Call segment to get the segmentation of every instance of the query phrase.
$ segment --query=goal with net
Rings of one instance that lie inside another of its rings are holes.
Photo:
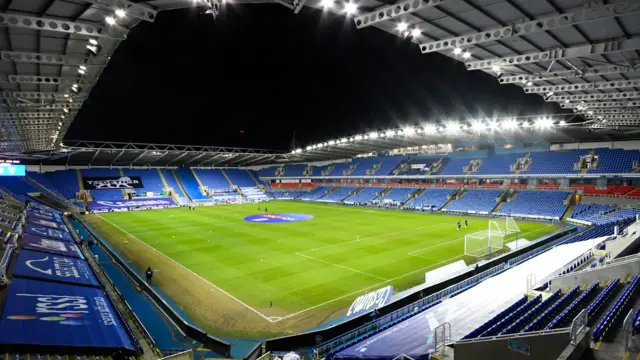
[[[513,218],[509,217],[505,218],[490,220],[487,228],[489,229],[465,235],[465,255],[480,257],[486,256],[502,249],[504,245],[504,239],[506,235],[516,234],[516,238],[519,229]]]

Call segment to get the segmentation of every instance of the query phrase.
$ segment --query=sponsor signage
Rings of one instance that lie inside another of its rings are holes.
[[[44,252],[61,255],[83,258],[82,254],[76,245],[72,242],[50,239],[28,234],[23,234],[22,238],[21,247],[28,250],[32,250]]]
[[[134,345],[112,305],[101,289],[23,279],[13,279],[0,324],[0,343],[7,344],[72,347],[93,347],[135,350]]]
[[[100,284],[90,268],[87,262],[81,259],[27,250],[22,250],[18,257],[13,274],[18,277],[46,280],[73,284],[88,285],[99,287]]]
[[[88,202],[89,210],[97,210],[122,209],[140,207],[155,207],[174,206],[175,204],[172,198],[159,198],[151,199],[139,198],[135,198],[130,200],[112,201],[92,201]]]
[[[244,220],[248,222],[269,223],[282,223],[291,222],[304,221],[312,219],[313,217],[312,215],[302,214],[258,214],[245,217]]]
[[[56,229],[61,231],[68,232],[68,230],[64,224],[51,220],[39,218],[40,217],[28,217],[27,219],[27,223],[30,224],[47,227],[52,229]]]
[[[88,190],[98,190],[121,189],[125,189],[142,188],[144,187],[140,177],[136,176],[124,176],[120,177],[83,177],[84,188]]]
[[[25,232],[33,235],[59,240],[72,242],[73,240],[72,236],[68,231],[64,231],[57,229],[52,228],[30,223],[28,222],[25,227]]]
[[[517,341],[513,340],[508,340],[508,349],[525,355],[530,356],[530,347],[527,345]]]
[[[20,165],[1,163],[0,166],[0,176],[25,176],[26,174],[26,166],[24,165]]]
[[[348,310],[347,317],[355,317],[363,313],[371,311],[385,305],[390,301],[393,294],[393,286],[388,286],[377,290],[360,296],[354,301]]]
[[[42,219],[55,222],[58,223],[62,223],[62,221],[60,215],[56,213],[49,212],[38,210],[31,210],[31,208],[28,212],[28,218],[35,218]]]

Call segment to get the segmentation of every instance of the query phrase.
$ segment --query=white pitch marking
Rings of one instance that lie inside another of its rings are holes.
[[[386,281],[387,279],[383,278],[370,274],[354,269],[334,263],[320,259],[316,258],[297,252],[295,254],[306,258],[324,263],[344,269],[361,274],[367,276]]]
[[[274,322],[273,320],[258,311],[235,297],[229,293],[212,283],[202,277],[166,255],[142,241],[132,234],[123,229],[117,225],[106,219],[100,215],[97,215],[101,218],[115,227],[134,238],[164,257],[174,263],[178,265],[184,269],[200,279],[231,298],[242,305],[260,316],[264,319],[270,322]]]
[[[397,234],[414,231],[421,229],[431,228],[443,225],[452,225],[447,223],[433,224],[435,225],[424,226],[412,229],[405,230],[380,234],[369,237],[361,238],[359,237],[363,234],[358,235],[356,240],[349,241],[341,243],[329,245],[324,246],[301,251],[300,253],[302,253],[339,246],[351,243],[367,240],[384,236]]]

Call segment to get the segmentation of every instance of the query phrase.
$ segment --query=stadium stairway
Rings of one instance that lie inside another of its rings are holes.
[[[193,202],[193,199],[189,193],[186,189],[182,181],[176,172],[176,170],[172,168],[171,173],[183,194],[185,195],[190,202]]]
[[[197,182],[200,189],[203,189],[203,184],[196,172],[194,168],[189,168],[190,172],[192,173],[194,177]]]
[[[220,171],[225,178],[229,183],[230,187],[233,188],[234,186],[234,185],[226,173],[223,169],[220,169]],[[239,192],[244,198],[244,196],[241,191],[239,187],[238,188]]]
[[[260,188],[262,185],[254,175],[251,171],[247,170],[248,173],[251,179],[255,182],[257,187]],[[262,190],[264,190],[263,188]]]

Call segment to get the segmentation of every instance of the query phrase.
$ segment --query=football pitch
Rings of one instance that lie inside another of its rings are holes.
[[[487,230],[488,218],[468,217],[469,226],[458,231],[455,223],[464,216],[404,212],[323,204],[283,201],[269,203],[200,207],[193,212],[185,208],[87,215],[83,218],[141,271],[150,266],[155,269],[154,284],[158,286],[205,330],[217,335],[266,336],[302,331],[345,314],[347,306],[359,295],[392,284],[398,292],[424,282],[424,273],[462,259],[469,265],[477,259],[464,255],[464,234]],[[557,231],[562,226],[546,223],[517,221],[520,238],[532,240]],[[244,221],[245,217],[263,213],[266,205],[270,214],[304,214],[314,216],[309,220],[293,222]],[[505,243],[514,240],[515,235],[505,236]]]

